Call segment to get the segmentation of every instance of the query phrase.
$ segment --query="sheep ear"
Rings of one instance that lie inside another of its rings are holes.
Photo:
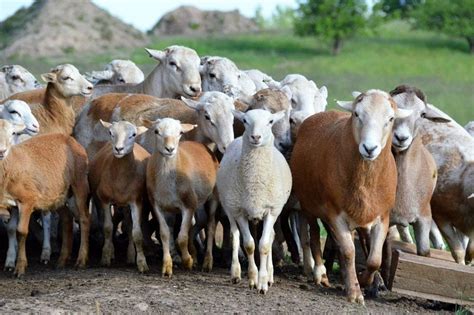
[[[327,99],[328,95],[328,91],[326,86],[322,86],[319,90],[319,92],[324,99]]]
[[[362,93],[358,91],[354,91],[351,93],[354,98],[354,99],[358,97],[358,96],[362,94]]]
[[[199,101],[194,100],[186,98],[182,96],[181,95],[181,100],[189,107],[195,110],[199,110],[201,108],[200,103]]]
[[[26,125],[22,123],[16,123],[14,124],[13,125],[13,129],[15,134],[17,134],[22,132],[26,129]]]
[[[192,130],[197,127],[197,125],[189,124],[181,124],[181,126],[183,133],[186,133]]]
[[[277,112],[273,114],[272,113],[272,118],[273,122],[272,125],[274,124],[285,117],[287,112],[287,110],[283,110],[278,112]]]
[[[137,127],[137,136],[142,134],[146,132],[148,129],[148,128],[144,126],[141,126]]]
[[[245,114],[245,113],[242,112],[238,110],[232,110],[232,112],[234,116],[234,117],[243,122]]]
[[[292,93],[291,89],[287,86],[285,86],[281,88],[280,91],[284,93],[291,102],[292,97]]]
[[[165,51],[156,50],[145,48],[145,49],[151,58],[153,58],[161,62],[164,61],[165,58],[167,54]]]
[[[425,111],[422,113],[422,117],[431,121],[439,123],[447,123],[452,121],[440,115],[430,107],[426,107]]]
[[[317,88],[317,86],[313,80],[310,80],[309,82],[316,90]]]
[[[352,112],[353,110],[353,105],[352,107],[353,102],[351,101],[338,101],[336,100],[337,105],[343,109]]]
[[[401,119],[408,117],[413,113],[413,110],[407,109],[402,109],[398,108],[395,115],[396,115],[396,118]]]
[[[144,118],[140,118],[140,121],[143,125],[144,126],[149,129],[153,128],[153,126],[154,124],[159,123],[160,119],[158,119],[154,121],[149,120]]]
[[[57,74],[52,72],[49,73],[41,74],[41,78],[47,83],[53,83],[57,81]]]
[[[107,129],[111,129],[109,128],[113,125],[111,123],[104,121],[101,119],[100,118],[100,122],[103,127]]]

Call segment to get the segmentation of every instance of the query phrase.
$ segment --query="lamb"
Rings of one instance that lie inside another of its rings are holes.
[[[145,132],[146,128],[142,127],[138,128],[126,121],[111,123],[101,121],[102,126],[110,132],[110,142],[101,149],[90,163],[89,180],[90,186],[97,208],[102,211],[104,219],[104,241],[101,264],[109,267],[114,249],[112,241],[112,233],[113,227],[111,215],[111,206],[122,207],[130,207],[133,226],[133,232],[129,235],[135,245],[136,253],[136,261],[139,272],[149,271],[143,249],[143,238],[141,228],[142,218],[143,198],[146,198],[146,185],[145,178],[147,161],[150,155],[147,151],[135,142],[135,138],[141,133]],[[135,255],[128,257],[130,263],[135,263]]]
[[[1,193],[0,207],[7,208],[17,205],[20,216],[17,229],[18,233],[18,256],[14,273],[19,277],[24,274],[27,264],[25,245],[31,213],[36,210],[46,211],[55,210],[65,205],[69,192],[72,191],[78,211],[81,230],[81,243],[76,266],[85,268],[88,256],[89,219],[89,213],[87,208],[89,189],[87,178],[88,169],[86,152],[72,137],[61,134],[50,134],[38,136],[12,147],[13,133],[22,130],[24,126],[13,125],[7,121],[0,119],[0,162]],[[72,226],[68,211],[63,211],[63,243],[58,263],[60,267],[64,266],[69,257],[72,245]],[[16,221],[11,223],[16,225]]]
[[[470,135],[474,137],[474,121],[470,121],[464,128],[467,130]]]
[[[25,126],[24,134],[15,134],[14,137],[13,144],[17,144],[29,138],[38,134],[40,129],[39,127],[39,123],[33,114],[28,104],[20,100],[7,100],[4,104],[0,104],[0,119],[4,119],[14,124],[24,124]]]
[[[233,116],[231,111],[234,107],[233,100],[225,94],[218,92],[204,92],[198,101],[187,99],[180,100],[166,99],[160,99],[151,96],[138,94],[129,95],[116,93],[105,95],[93,101],[94,105],[88,114],[88,124],[78,122],[75,128],[75,134],[78,140],[88,150],[89,158],[93,156],[97,146],[102,142],[107,140],[107,135],[100,126],[99,119],[106,121],[126,120],[138,126],[142,124],[141,117],[151,120],[167,117],[178,119],[185,123],[197,124],[201,126],[185,135],[185,139],[201,142],[209,145],[214,142],[221,152],[225,152],[226,148],[234,138],[233,127]],[[148,132],[138,138],[137,142],[150,152],[153,152],[154,142],[154,135]]]
[[[201,59],[201,63],[200,72],[202,80],[202,87],[203,91],[220,91],[236,99],[241,97],[252,96],[257,90],[255,85],[251,78],[244,72],[238,69],[234,62],[227,58],[212,56],[206,56]]]
[[[425,116],[432,116],[441,117],[452,122],[440,124],[424,119],[420,126],[420,135],[423,143],[435,159],[438,169],[438,181],[431,200],[432,216],[448,244],[455,261],[462,264],[473,260],[474,254],[474,199],[469,197],[474,193],[474,140],[463,127],[456,123],[447,115],[432,105],[428,104]],[[410,97],[409,87],[402,85],[394,89],[391,93],[398,106],[407,109],[417,108],[424,102],[418,97]],[[471,240],[466,251],[463,240],[459,233],[466,235]]]
[[[173,45],[162,51],[161,50],[145,49],[150,57],[160,62],[151,73],[146,77],[144,81],[138,84],[108,85],[104,85],[96,86],[92,98],[93,99],[108,93],[141,93],[163,98],[194,97],[198,96],[201,92],[201,80],[199,72],[200,59],[195,50],[186,47]]]
[[[164,118],[153,121],[144,119],[142,123],[155,134],[155,150],[149,160],[146,172],[146,182],[149,199],[160,226],[160,233],[163,249],[163,256],[162,275],[168,277],[172,277],[172,261],[169,248],[170,234],[165,218],[165,212],[180,212],[182,216],[182,221],[178,237],[178,244],[180,248],[183,264],[186,269],[192,269],[193,261],[188,249],[189,234],[193,216],[196,209],[209,200],[213,200],[211,213],[215,212],[218,204],[214,190],[218,165],[218,161],[210,150],[202,144],[190,141],[179,142],[182,135],[194,129],[197,125],[183,124],[176,120],[169,118]],[[214,231],[210,228],[208,238],[214,239]],[[212,246],[210,246],[210,250],[212,255]]]
[[[25,91],[33,90],[41,87],[41,86],[33,75],[26,69],[19,65],[7,65],[0,68],[0,100],[5,99],[14,94]]]
[[[338,105],[353,113],[351,114],[333,111],[316,114],[305,120],[299,130],[297,141],[294,147],[290,163],[294,182],[294,191],[300,203],[302,211],[310,226],[312,252],[315,263],[313,271],[316,283],[321,284],[328,284],[326,271],[322,261],[317,217],[327,224],[340,249],[347,298],[351,302],[364,303],[364,298],[360,288],[355,269],[355,251],[351,231],[358,227],[371,235],[370,251],[367,261],[367,269],[360,278],[361,286],[367,286],[373,283],[375,273],[381,264],[383,244],[388,230],[390,210],[395,206],[397,179],[396,165],[389,146],[394,119],[407,117],[411,114],[410,110],[397,109],[396,105],[388,93],[378,90],[370,90],[361,94],[352,102],[338,102]]]
[[[140,68],[132,61],[128,60],[115,59],[108,63],[103,71],[93,71],[90,73],[86,73],[86,78],[90,81],[95,85],[104,84],[110,84],[114,85],[119,84],[138,84],[144,81],[144,75]]]
[[[75,96],[89,97],[92,93],[93,88],[92,84],[85,79],[73,65],[65,64],[54,68],[48,73],[42,74],[42,78],[47,84],[46,89],[41,89],[14,94],[8,99],[15,99],[24,101],[30,105],[32,113],[37,119],[41,127],[40,134],[55,133],[61,133],[67,135],[71,135],[75,124],[75,114],[72,103],[76,102]]]
[[[234,110],[234,116],[244,123],[245,131],[243,135],[232,142],[222,160],[217,177],[217,187],[221,203],[230,222],[232,237],[232,256],[231,277],[234,284],[241,280],[241,270],[238,258],[238,252],[240,240],[238,225],[243,236],[244,246],[249,260],[249,286],[257,288],[259,292],[265,294],[268,290],[269,285],[273,284],[272,244],[275,236],[274,225],[291,192],[292,181],[290,169],[284,157],[273,145],[274,140],[271,129],[274,124],[285,116],[285,112],[281,111],[274,114],[264,110],[258,109],[242,113]],[[263,221],[263,232],[259,243],[260,267],[258,271],[254,259],[255,244],[249,229],[249,221]]]

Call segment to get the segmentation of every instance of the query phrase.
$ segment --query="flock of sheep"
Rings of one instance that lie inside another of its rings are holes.
[[[58,211],[62,224],[62,245],[57,265],[64,266],[72,252],[74,217],[80,226],[80,247],[76,265],[84,268],[88,262],[89,234],[98,230],[103,238],[101,264],[108,266],[115,257],[113,239],[119,224],[128,237],[127,262],[136,264],[140,273],[148,270],[144,249],[156,229],[163,252],[162,275],[171,277],[176,240],[183,267],[190,269],[197,264],[197,249],[206,250],[202,268],[209,271],[213,268],[212,251],[217,220],[224,225],[224,245],[232,244],[231,278],[234,284],[242,279],[239,258],[241,235],[248,262],[248,284],[265,294],[274,281],[273,254],[285,241],[294,261],[303,264],[305,273],[318,284],[330,285],[321,252],[319,218],[328,232],[327,243],[338,248],[347,297],[352,302],[365,303],[361,288],[376,289],[381,284],[377,272],[380,267],[383,281],[388,277],[390,251],[389,240],[398,235],[405,241],[413,242],[407,226],[413,224],[418,255],[429,255],[431,241],[434,247],[443,248],[445,239],[456,261],[461,264],[474,262],[474,136],[474,121],[464,128],[427,101],[423,92],[414,87],[399,85],[389,93],[376,89],[353,93],[354,100],[337,102],[346,112],[326,111],[328,91],[301,75],[291,74],[279,82],[257,70],[242,71],[229,59],[222,57],[199,57],[193,49],[173,45],[162,51],[147,49],[148,54],[159,62],[147,77],[130,61],[114,60],[102,71],[94,71],[83,77],[72,64],[59,65],[41,76],[47,87],[42,88],[30,73],[19,65],[3,66],[0,73],[0,149],[1,207],[9,240],[5,268],[20,276],[24,274],[27,264],[25,244],[33,211],[40,209],[44,236],[41,261],[48,262],[51,254],[51,211]],[[354,229],[366,248],[367,267],[358,278],[355,268]],[[255,233],[255,225],[263,221],[260,233]],[[259,253],[259,268],[254,254]]]

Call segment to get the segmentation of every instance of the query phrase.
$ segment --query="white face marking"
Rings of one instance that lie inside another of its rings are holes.
[[[153,131],[155,135],[155,151],[160,152],[163,156],[168,157],[174,157],[178,151],[179,141],[184,133],[181,123],[177,120],[170,118],[165,118],[159,120],[153,124]]]
[[[37,120],[32,113],[30,108],[28,104],[23,101],[19,100],[9,100],[3,104],[2,108],[1,113],[2,118],[9,121],[14,124],[24,124],[26,127],[25,132],[32,136],[38,134],[39,130],[39,124]]]
[[[64,64],[56,67],[51,71],[56,77],[55,85],[61,94],[66,97],[77,96],[77,95],[90,96],[92,93],[93,85],[82,76],[79,72],[77,68],[72,65],[68,64]]]
[[[256,110],[251,110],[242,115],[241,120],[245,127],[245,131],[243,136],[250,145],[255,147],[266,146],[273,143],[274,137],[272,131],[272,127],[274,123],[283,118],[285,114],[283,111],[273,114],[265,110],[259,109],[254,109]]]
[[[124,121],[114,122],[110,128],[109,127],[109,132],[111,141],[113,154],[117,158],[121,158],[128,154],[132,152],[134,147],[135,141],[137,134],[137,128],[132,124],[128,122]]]
[[[202,66],[202,83],[204,91],[220,91],[232,97],[238,97],[240,94],[240,86],[239,82],[240,72],[235,63],[228,59],[223,57],[209,57]]]

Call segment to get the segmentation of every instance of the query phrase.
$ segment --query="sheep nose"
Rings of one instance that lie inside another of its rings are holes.
[[[91,85],[90,84],[87,88],[87,90],[92,91],[93,90],[93,86]]]
[[[291,146],[291,144],[282,142],[279,142],[279,146],[284,150],[288,150]]]
[[[255,141],[259,141],[261,139],[261,135],[251,135],[251,138]]]
[[[190,88],[191,91],[195,93],[196,93],[196,94],[201,92],[201,86],[199,85],[191,85]]]
[[[172,153],[173,152],[175,148],[173,147],[165,147],[166,151],[169,151],[167,152]]]
[[[376,150],[378,146],[376,145],[370,148],[368,148],[364,143],[363,146],[367,153],[370,155]]]
[[[395,133],[395,137],[399,143],[401,143],[405,142],[408,138],[407,136],[401,136],[401,137],[396,134]]]
[[[116,152],[119,153],[124,150],[124,147],[115,147]]]

